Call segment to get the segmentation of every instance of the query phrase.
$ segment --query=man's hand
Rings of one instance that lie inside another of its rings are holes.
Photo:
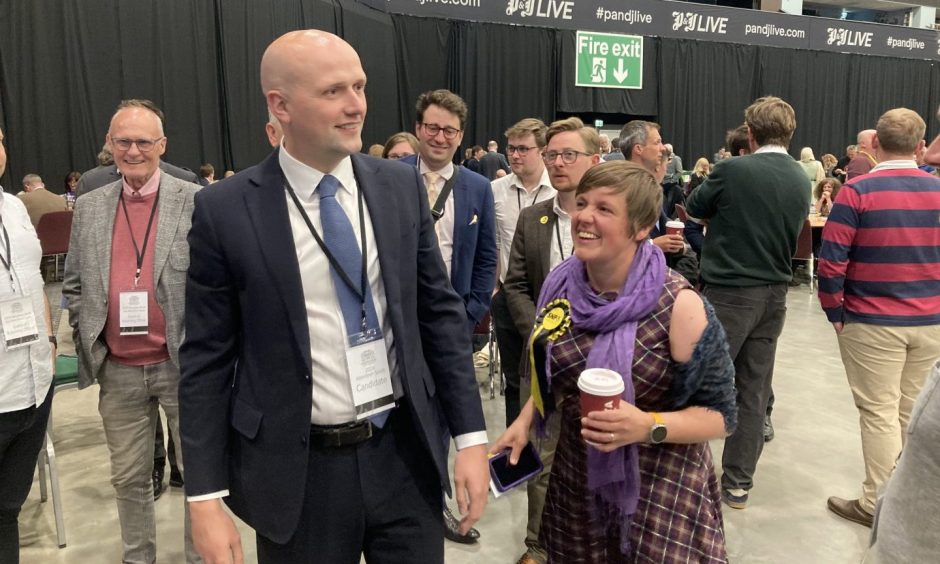
[[[480,519],[488,499],[489,475],[486,452],[486,445],[476,445],[459,450],[456,455],[454,477],[455,493],[459,511],[462,517],[459,529],[461,535],[467,534],[472,526]]]
[[[673,253],[678,252],[684,249],[684,243],[682,235],[674,234],[676,235],[663,235],[652,240],[653,244],[660,248],[665,253]]]
[[[193,539],[196,550],[207,564],[243,564],[244,560],[239,534],[232,519],[222,507],[220,499],[212,499],[203,501],[189,502],[191,517]]]
[[[837,334],[838,335],[842,333],[844,326],[843,322],[833,322],[832,324]]]

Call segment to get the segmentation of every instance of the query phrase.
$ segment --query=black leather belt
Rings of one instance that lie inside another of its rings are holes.
[[[357,445],[366,441],[373,436],[374,426],[368,419],[362,421],[338,425],[311,425],[310,438],[311,447],[326,448],[333,448]]]

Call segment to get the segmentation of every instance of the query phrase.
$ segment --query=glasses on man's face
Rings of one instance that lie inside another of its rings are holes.
[[[589,153],[568,149],[561,151],[546,151],[542,153],[542,158],[545,164],[553,164],[559,156],[565,164],[572,164],[577,160],[579,156],[586,156],[588,157],[593,156]]]
[[[396,160],[409,156],[413,155],[415,153],[409,152],[404,152],[400,153],[390,152],[388,155],[388,159]]]
[[[511,156],[515,152],[519,154],[520,156],[525,157],[530,151],[539,149],[536,147],[532,147],[521,145],[517,146],[513,145],[507,145],[506,150],[507,156]]]
[[[136,145],[139,151],[146,153],[151,151],[164,137],[151,140],[147,139],[137,139],[115,138],[111,139],[112,144],[121,150],[125,151],[129,150],[134,145]]]
[[[449,140],[454,140],[461,131],[461,130],[449,126],[443,127],[436,124],[422,123],[422,126],[427,134],[433,137],[437,137],[438,133],[443,132],[445,138]]]

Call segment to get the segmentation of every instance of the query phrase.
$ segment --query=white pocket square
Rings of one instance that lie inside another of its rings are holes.
[[[476,214],[474,214],[469,224],[467,225],[473,225],[477,223],[478,221],[478,215]]]

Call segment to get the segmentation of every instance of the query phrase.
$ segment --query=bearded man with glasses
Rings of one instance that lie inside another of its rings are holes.
[[[184,292],[190,257],[187,239],[198,186],[161,173],[158,163],[167,146],[162,120],[149,101],[123,100],[111,121],[107,141],[123,178],[76,200],[65,278],[62,293],[68,300],[69,318],[78,357],[79,388],[99,382],[99,407],[110,455],[112,484],[115,489],[123,550],[122,562],[155,562],[157,553],[154,507],[153,455],[159,405],[163,407],[171,434],[179,447],[179,350],[183,333]],[[192,543],[188,507],[183,521],[186,562],[200,561]]]

